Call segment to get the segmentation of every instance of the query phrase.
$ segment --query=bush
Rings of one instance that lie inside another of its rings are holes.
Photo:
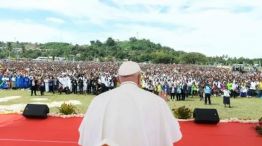
[[[192,111],[188,108],[184,106],[180,107],[176,109],[173,110],[174,112],[175,117],[179,119],[188,119],[192,117]]]
[[[77,108],[73,105],[70,103],[65,103],[61,104],[61,106],[57,109],[59,109],[59,113],[63,114],[64,115],[76,114],[77,112],[76,113]]]
[[[262,135],[262,126],[256,126],[256,130],[258,134]]]
[[[259,120],[259,125],[262,126],[262,116]]]
[[[259,122],[259,124],[255,127],[257,128],[255,128],[258,134],[262,135],[262,117],[258,120]]]

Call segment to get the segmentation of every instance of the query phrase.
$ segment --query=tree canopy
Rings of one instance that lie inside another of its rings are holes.
[[[149,40],[145,39],[138,39],[132,36],[129,40],[123,41],[114,40],[114,39],[110,37],[104,42],[97,40],[90,41],[90,44],[86,45],[82,45],[59,42],[38,43],[18,42],[0,42],[0,58],[8,58],[10,54],[10,58],[26,58],[33,59],[41,56],[45,57],[49,56],[56,57],[64,57],[69,60],[75,59],[76,60],[88,61],[100,59],[98,60],[103,61],[110,61],[127,59],[139,62],[166,63],[165,64],[171,63],[198,64],[233,64],[235,63],[240,64],[244,63],[253,64],[260,63],[262,62],[262,58],[254,59],[242,58],[231,58],[225,55],[221,56],[209,57],[203,54],[196,52],[188,52],[178,51],[172,48],[164,46],[160,44],[154,43]]]

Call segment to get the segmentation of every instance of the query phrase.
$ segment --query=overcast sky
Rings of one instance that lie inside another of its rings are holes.
[[[199,52],[209,56],[213,56],[226,54],[230,56],[254,58],[262,57],[262,0],[0,0],[0,41],[48,42],[59,41],[82,44],[88,44],[90,40],[99,40],[104,41],[109,37],[120,40],[126,40],[131,37],[145,38],[157,43],[174,48],[176,50],[182,50],[188,52]]]

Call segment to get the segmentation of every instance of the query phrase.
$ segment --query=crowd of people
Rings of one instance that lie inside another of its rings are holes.
[[[30,88],[32,92],[31,95],[36,95],[36,91],[39,90],[42,94],[45,92],[59,92],[60,94],[64,92],[67,94],[73,93],[76,94],[82,94],[87,93],[94,94],[98,94],[108,89],[114,88],[116,85],[116,80],[115,69],[117,65],[113,63],[106,63],[84,62],[80,62],[76,63],[70,62],[45,62],[23,61],[19,62],[13,61],[1,61],[2,67],[0,74],[0,88],[5,89],[25,89]]]
[[[170,97],[171,100],[184,100],[190,96],[199,96],[200,100],[205,99],[205,104],[211,104],[210,97],[212,95],[217,96],[224,95],[226,90],[232,98],[240,97],[262,97],[262,74],[260,71],[243,73],[243,72],[232,71],[230,68],[226,68],[207,66],[176,64],[156,64],[145,63],[140,64],[142,71],[141,84],[142,88],[159,95],[166,100]],[[119,63],[113,62],[47,62],[25,61],[6,61],[1,60],[0,65],[1,70],[0,75],[0,89],[31,89],[31,95],[37,95],[37,91],[40,91],[40,95],[44,95],[45,92],[72,94],[94,94],[96,95],[116,87],[118,83],[117,80],[117,68],[119,67]]]

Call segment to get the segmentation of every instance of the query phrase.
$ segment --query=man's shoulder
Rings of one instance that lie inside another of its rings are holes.
[[[118,90],[118,88],[117,88],[110,90],[102,93],[94,97],[98,99],[101,98],[106,99],[104,98],[110,97],[115,94],[117,94]]]
[[[142,98],[146,100],[147,101],[151,101],[159,103],[162,102],[164,103],[166,101],[164,99],[157,95],[151,92],[143,90],[144,89],[141,89],[139,94],[143,97]]]
[[[137,89],[133,91],[135,97],[134,98],[138,97],[139,98],[160,102],[163,102],[164,100],[162,98],[155,94],[151,92],[143,90],[144,89],[137,88]],[[98,99],[102,99],[105,100],[110,98],[115,97],[121,96],[121,99],[123,95],[127,95],[129,93],[124,91],[123,90],[123,89],[119,87],[116,88],[103,93],[96,96],[95,99],[100,100]],[[129,95],[128,95],[129,97],[131,96]],[[130,94],[130,89],[129,92]]]

